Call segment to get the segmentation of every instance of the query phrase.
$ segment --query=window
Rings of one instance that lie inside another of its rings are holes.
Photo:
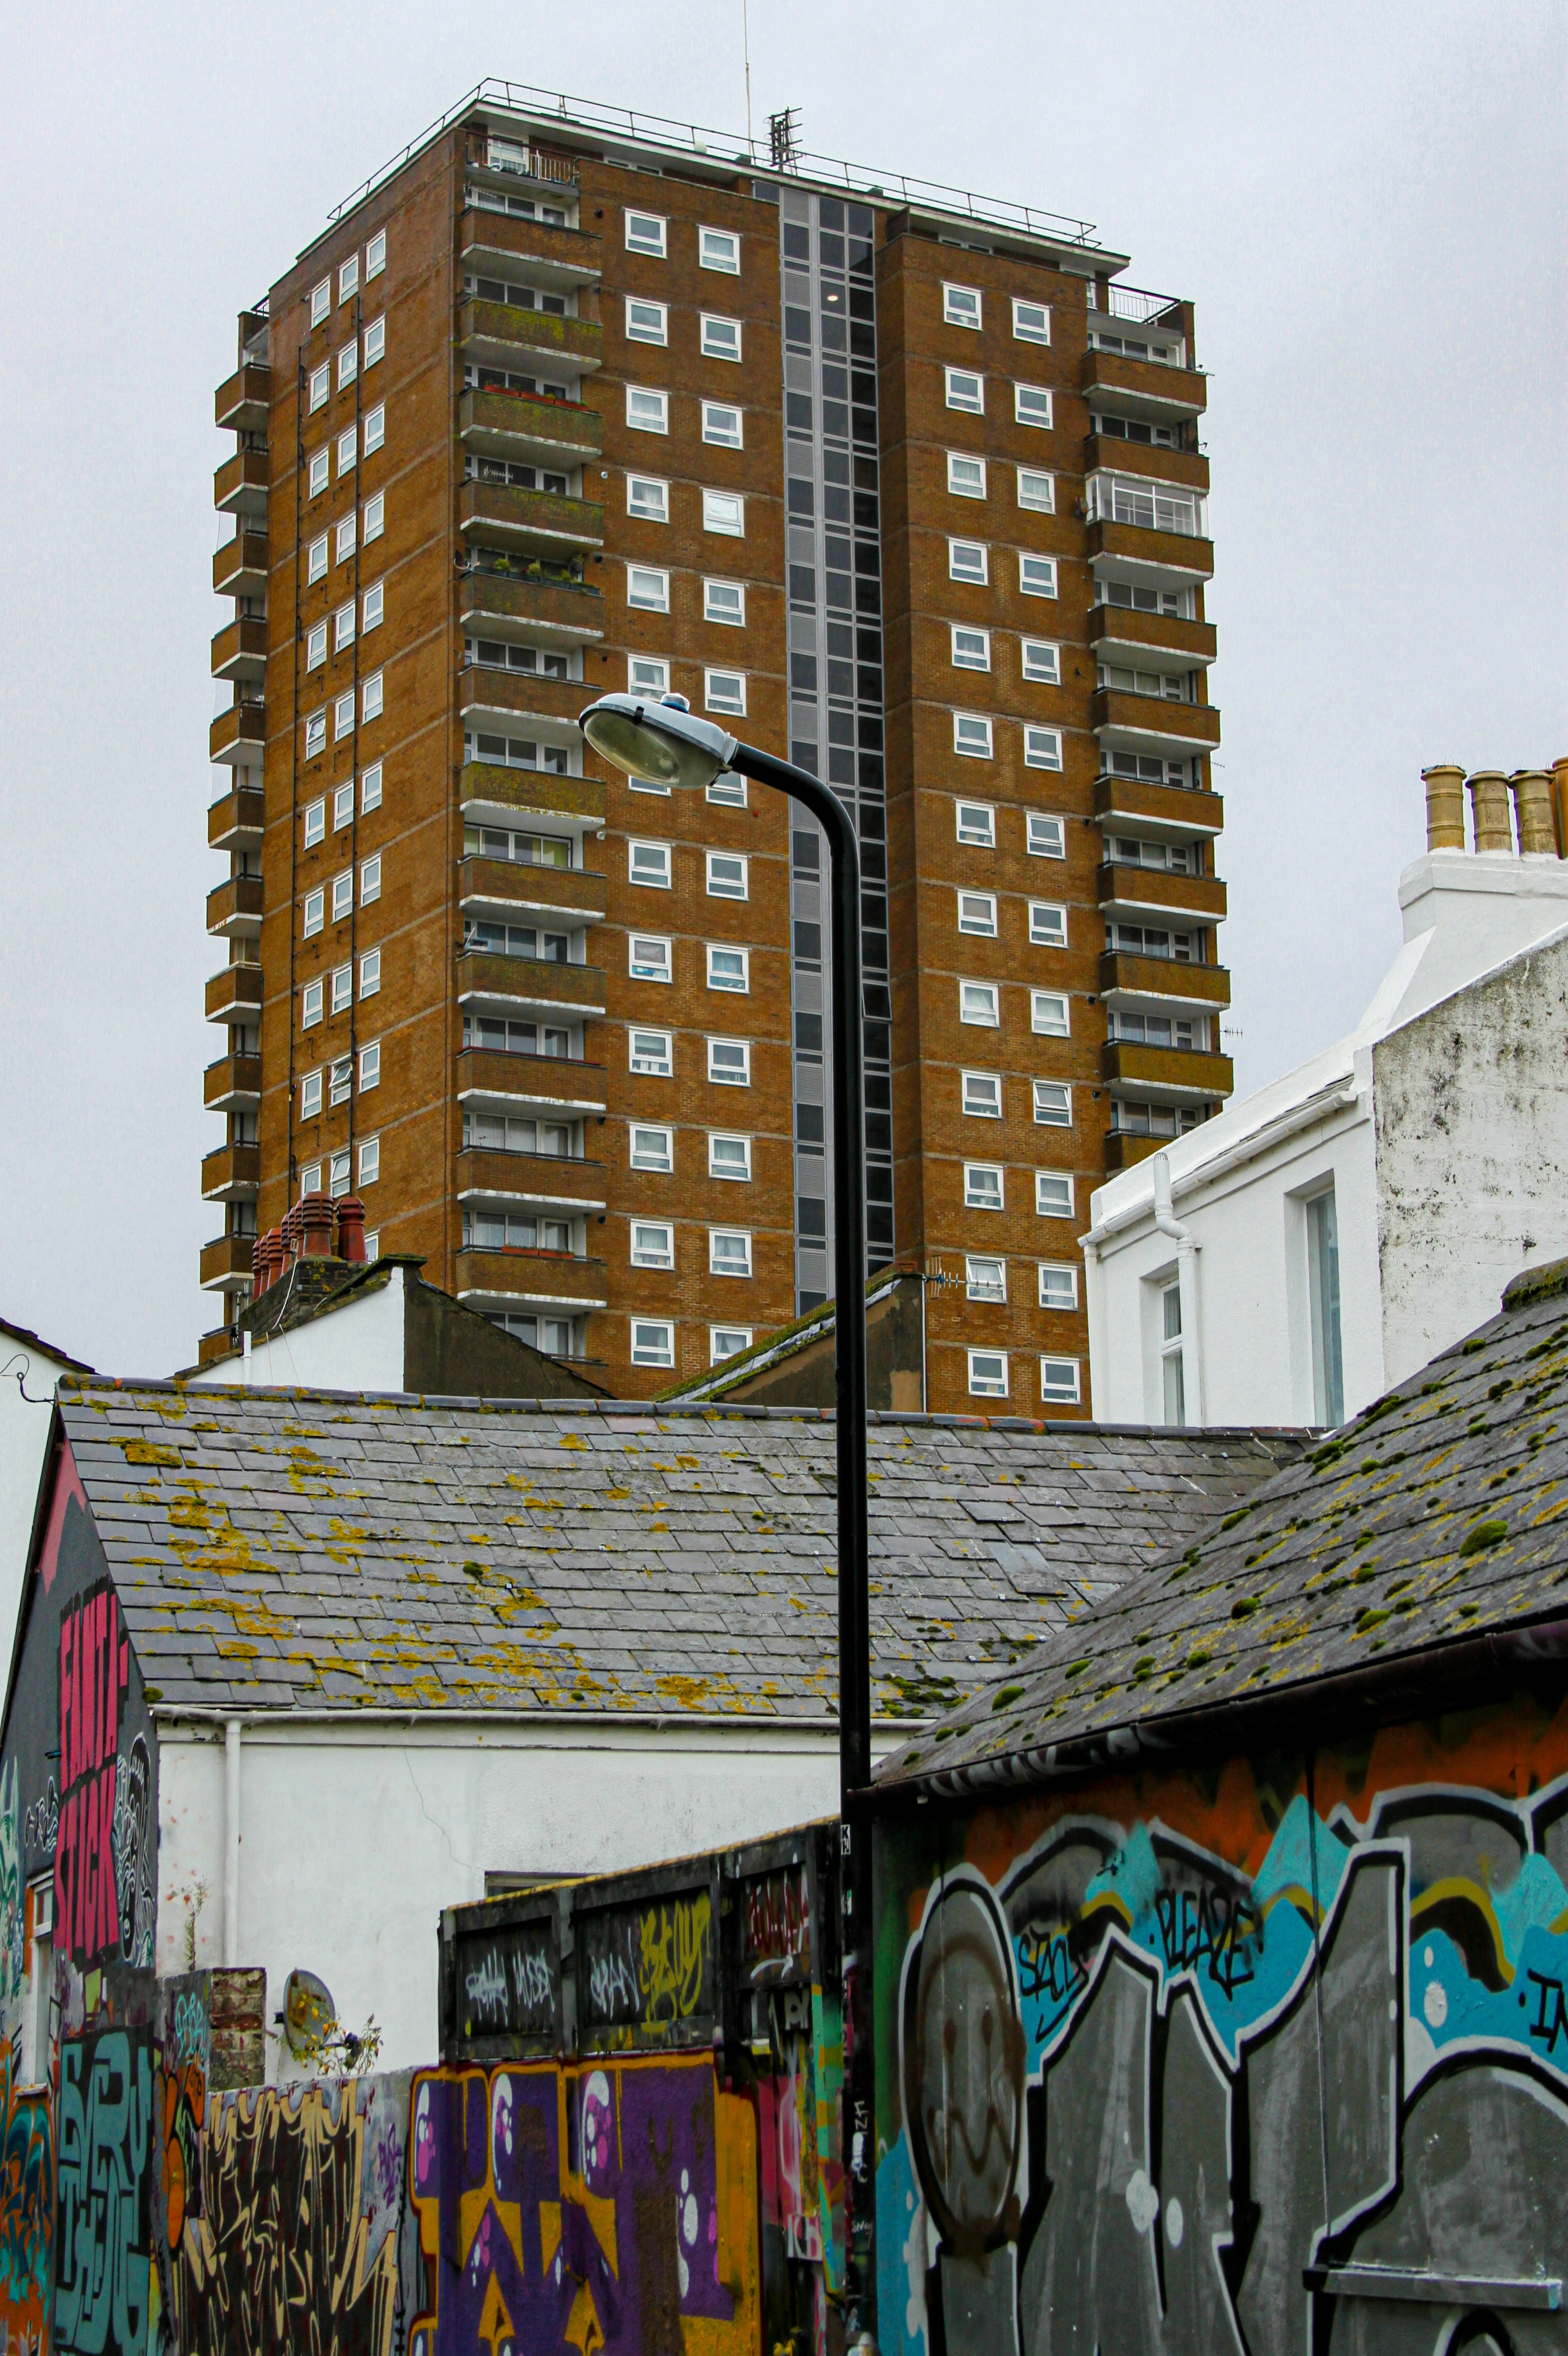
[[[673,1132],[670,1128],[632,1124],[629,1134],[629,1163],[633,1169],[663,1173],[671,1173],[673,1165]]]
[[[1021,553],[1019,560],[1019,585],[1021,594],[1053,598],[1057,596],[1057,567],[1055,560],[1045,556]]]
[[[699,263],[702,268],[738,275],[740,269],[740,241],[738,235],[727,230],[704,226],[699,228]]]
[[[1064,905],[1032,901],[1029,905],[1029,937],[1031,944],[1064,948],[1067,945],[1067,926],[1066,909]]]
[[[669,519],[669,503],[668,483],[664,480],[628,474],[627,479],[627,502],[628,516],[665,525]]]
[[[1015,387],[1015,419],[1022,424],[1048,429],[1052,424],[1052,404],[1050,392],[1047,388],[1017,382]]]
[[[987,671],[991,669],[990,631],[952,625],[951,629],[951,660],[954,667]]]
[[[628,428],[668,434],[668,396],[665,392],[628,385],[626,390],[626,416]]]
[[[745,855],[710,851],[706,855],[706,895],[739,900],[748,899],[748,860]]]
[[[710,803],[739,808],[747,807],[747,787],[745,779],[728,771],[723,772],[710,783],[705,791],[705,798]]]
[[[716,1365],[750,1349],[753,1343],[753,1329],[746,1329],[714,1326],[710,1329],[710,1364]]]
[[[338,300],[340,305],[349,299],[359,287],[359,255],[355,253],[339,265]]]
[[[325,664],[328,651],[328,624],[324,621],[310,626],[306,634],[306,659],[307,671],[312,670]]]
[[[948,408],[970,413],[983,414],[984,407],[983,375],[972,371],[950,367],[945,369],[946,404]]]
[[[993,732],[991,720],[982,715],[955,712],[953,716],[954,750],[957,755],[991,759],[993,753]]]
[[[335,923],[340,921],[351,913],[353,905],[353,879],[351,869],[332,879],[332,916]]]
[[[672,1369],[674,1364],[673,1326],[667,1323],[634,1319],[631,1323],[631,1361],[633,1365]]]
[[[353,642],[355,632],[355,608],[351,600],[338,609],[334,617],[334,650],[338,651]]]
[[[965,1162],[964,1167],[964,1207],[986,1211],[1001,1211],[1004,1206],[1004,1172],[1000,1165]]]
[[[1046,305],[1015,297],[1012,302],[1013,331],[1015,338],[1044,345],[1050,344],[1050,311]]]
[[[961,891],[958,894],[958,928],[960,932],[988,937],[995,937],[997,930],[996,905],[995,894]]]
[[[1064,1038],[1069,1036],[1069,1000],[1064,993],[1035,990],[1031,994],[1032,1031],[1037,1035]]]
[[[672,983],[672,952],[671,940],[665,937],[644,936],[633,933],[628,936],[628,973],[630,978],[663,984]]]
[[[991,806],[960,800],[955,806],[957,841],[972,846],[995,849],[994,809]]]
[[[318,756],[326,748],[326,715],[323,710],[308,716],[306,723],[306,760]]]
[[[947,461],[948,490],[953,495],[984,499],[987,495],[985,461],[950,451]]]
[[[947,323],[974,329],[982,327],[982,296],[979,289],[944,282],[943,290],[943,316]]]
[[[707,984],[710,989],[746,993],[749,991],[749,952],[748,948],[709,944],[707,950]]]
[[[360,863],[360,906],[369,905],[380,898],[381,888],[381,855],[377,854]]]
[[[674,1263],[672,1226],[662,1223],[650,1223],[633,1221],[630,1231],[630,1259],[633,1266],[660,1269],[672,1269]]]
[[[1077,1269],[1071,1265],[1043,1263],[1038,1267],[1038,1303],[1042,1309],[1062,1312],[1076,1310],[1078,1301]]]
[[[1074,1214],[1073,1182],[1070,1174],[1042,1171],[1036,1173],[1036,1215],[1045,1216],[1072,1217]]]
[[[352,690],[336,699],[334,709],[334,742],[339,741],[352,734],[354,723],[354,701]]]
[[[337,377],[338,389],[341,390],[353,381],[359,371],[359,348],[357,341],[342,347],[337,357]]]
[[[325,888],[317,888],[305,894],[303,906],[302,937],[308,938],[323,930],[325,916]]]
[[[1019,466],[1016,471],[1017,504],[1021,509],[1048,513],[1055,513],[1054,477],[1048,472]]]
[[[1008,1360],[1005,1353],[970,1349],[967,1354],[970,1394],[976,1396],[993,1398],[1006,1398],[1008,1389]]]
[[[746,710],[746,682],[745,675],[736,671],[710,669],[704,671],[704,708],[710,712],[743,717]]]
[[[739,408],[704,400],[702,404],[702,436],[705,443],[738,449],[744,446],[743,412]]]
[[[1002,1118],[1002,1086],[1000,1075],[967,1071],[962,1074],[962,1110],[965,1116],[998,1119]]]
[[[750,1279],[752,1272],[751,1237],[748,1232],[713,1228],[709,1232],[710,1256],[710,1274]]]
[[[1071,1127],[1071,1091],[1067,1085],[1036,1078],[1033,1083],[1034,1118],[1036,1124],[1066,1127]]]
[[[344,1011],[351,1001],[351,968],[346,965],[333,970],[330,976],[330,1011],[334,1016]]]
[[[381,1045],[378,1040],[365,1045],[360,1050],[358,1085],[359,1090],[362,1093],[379,1086],[381,1072]]]
[[[334,1108],[347,1101],[352,1092],[352,1066],[350,1057],[344,1057],[333,1063],[330,1068],[329,1104]]]
[[[993,983],[961,981],[961,1021],[965,1024],[993,1028],[999,1026],[999,986]]]
[[[650,1076],[671,1076],[672,1069],[672,1041],[671,1033],[633,1028],[628,1033],[629,1067],[632,1073]]]
[[[380,1138],[372,1138],[361,1141],[359,1148],[358,1185],[362,1189],[378,1181],[380,1173]]]
[[[1043,1356],[1039,1360],[1042,1399],[1047,1404],[1076,1405],[1080,1399],[1079,1363],[1077,1359]]]
[[[740,363],[743,354],[742,323],[733,318],[703,314],[700,322],[700,348],[703,356]]]
[[[738,495],[706,489],[703,492],[703,524],[705,531],[743,538],[745,531],[745,500]]]
[[[324,984],[319,977],[304,984],[302,998],[301,1028],[309,1028],[320,1023],[323,1018]]]
[[[328,449],[324,447],[310,456],[308,466],[308,491],[312,498],[324,493],[328,488],[330,455]]]
[[[361,812],[369,812],[381,805],[382,795],[382,770],[381,763],[376,763],[361,773],[361,795],[360,803]]]
[[[1004,1305],[1006,1299],[1006,1263],[1004,1258],[969,1255],[966,1258],[966,1297],[971,1300]]]
[[[983,586],[988,582],[988,552],[984,544],[949,539],[949,573],[952,580]]]
[[[379,231],[368,241],[365,252],[365,277],[367,282],[381,273],[386,264],[387,232],[383,230]]]
[[[303,1167],[300,1175],[300,1196],[319,1192],[321,1185],[321,1167],[318,1163]]]
[[[707,1075],[711,1083],[750,1087],[750,1046],[748,1042],[730,1039],[710,1038],[707,1042]]]
[[[1030,855],[1065,859],[1065,822],[1059,816],[1031,811],[1028,815],[1027,838],[1027,851]]]
[[[704,617],[707,621],[735,626],[745,626],[745,586],[738,583],[704,578],[703,586]]]
[[[361,718],[368,721],[380,715],[383,709],[383,688],[382,674],[378,670],[362,682],[361,696]]]
[[[323,363],[310,373],[308,388],[308,412],[313,413],[327,402],[330,395],[331,384],[330,363]]]
[[[312,327],[321,323],[328,316],[331,306],[331,285],[329,276],[315,285],[310,294],[310,323]]]
[[[628,604],[634,608],[667,614],[670,610],[669,576],[666,572],[644,567],[628,566]]]
[[[354,785],[351,779],[335,788],[333,798],[333,826],[335,831],[351,823],[354,812]]]
[[[639,693],[661,697],[670,691],[670,667],[667,659],[645,656],[633,656],[628,659],[628,691],[634,694]]]
[[[635,840],[628,843],[628,878],[631,883],[668,890],[671,885],[671,849],[668,844]]]
[[[1026,724],[1025,729],[1025,762],[1027,766],[1060,771],[1062,767],[1061,736],[1056,729]]]
[[[362,541],[368,544],[381,536],[384,529],[384,494],[378,493],[365,503],[362,511]]]
[[[304,810],[304,844],[306,849],[319,843],[325,839],[326,826],[326,805],[324,798],[308,804]]]
[[[361,1000],[378,993],[381,988],[381,951],[378,948],[365,952],[360,958],[359,995]]]
[[[708,1172],[711,1178],[731,1181],[750,1182],[751,1174],[751,1137],[729,1133],[710,1133],[708,1141]]]
[[[355,467],[357,454],[357,430],[351,427],[338,436],[337,450],[337,473],[339,477]]]
[[[1025,638],[1021,642],[1021,669],[1024,680],[1054,685],[1060,685],[1059,647],[1053,642]],[[1060,766],[1059,738],[1058,758],[1053,766]]]
[[[301,1119],[307,1119],[317,1117],[322,1109],[322,1073],[317,1071],[306,1076],[301,1084]]]
[[[1336,1197],[1332,1187],[1306,1202],[1306,1216],[1314,1383],[1314,1420],[1322,1427],[1336,1428],[1345,1420],[1340,1319],[1340,1290]]]
[[[665,304],[628,296],[625,303],[626,336],[628,340],[660,346],[668,344],[667,308]]]
[[[385,428],[384,405],[379,404],[365,413],[363,421],[363,449],[366,456],[383,444]]]
[[[667,222],[665,217],[627,209],[625,215],[625,241],[627,250],[662,258],[667,254]]]
[[[328,568],[328,541],[327,534],[322,534],[310,542],[307,550],[306,567],[307,585],[324,577]]]
[[[357,537],[358,514],[352,513],[338,523],[336,529],[335,557],[337,562],[341,563],[348,561],[354,553]]]
[[[385,322],[383,317],[373,322],[366,328],[363,340],[364,349],[364,364],[367,369],[383,359],[385,348]]]

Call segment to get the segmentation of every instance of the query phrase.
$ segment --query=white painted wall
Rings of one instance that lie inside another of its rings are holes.
[[[249,1359],[232,1356],[189,1377],[192,1387],[304,1387],[342,1390],[402,1391],[404,1382],[404,1269],[395,1267],[385,1283],[366,1290],[344,1305],[269,1338],[255,1340]]]
[[[0,1639],[7,1657],[16,1624],[27,1551],[51,1424],[54,1386],[66,1368],[63,1362],[32,1343],[25,1343],[0,1328]]]

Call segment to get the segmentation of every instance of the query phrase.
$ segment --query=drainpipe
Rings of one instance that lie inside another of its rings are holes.
[[[1197,1258],[1200,1247],[1194,1241],[1190,1229],[1173,1216],[1169,1157],[1162,1152],[1153,1158],[1154,1217],[1156,1230],[1177,1245],[1178,1293],[1182,1325],[1182,1354],[1185,1420],[1191,1427],[1206,1423],[1199,1340]]]
[[[240,1869],[240,1785],[242,1726],[239,1718],[230,1718],[225,1724],[225,1840],[223,1912],[223,1965],[236,1967],[241,1961],[239,1933]]]

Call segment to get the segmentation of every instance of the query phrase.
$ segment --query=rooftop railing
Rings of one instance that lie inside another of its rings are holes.
[[[1105,316],[1137,324],[1149,324],[1179,311],[1181,298],[1127,286],[1117,283],[1109,283],[1105,290],[1107,300],[1103,310],[1098,301],[1091,296],[1091,307]]]

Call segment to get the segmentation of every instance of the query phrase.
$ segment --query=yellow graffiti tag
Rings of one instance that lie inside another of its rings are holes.
[[[700,1997],[710,1938],[711,1901],[706,1892],[690,1901],[678,1900],[671,1904],[650,1910],[641,1918],[639,1971],[644,2020],[682,2020],[695,2012]]]

